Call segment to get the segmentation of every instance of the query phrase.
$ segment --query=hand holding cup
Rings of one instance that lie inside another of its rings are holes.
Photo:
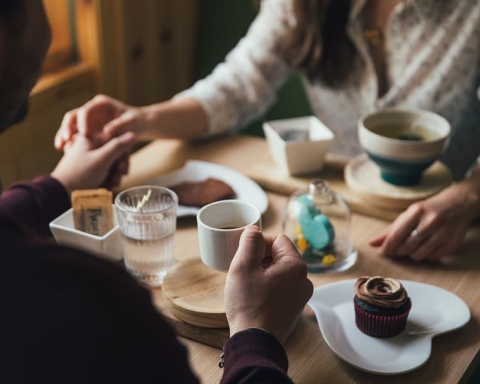
[[[250,225],[256,225],[261,228],[261,214],[257,207],[250,203],[239,200],[224,200],[205,205],[197,214],[197,219],[201,261],[206,265],[220,271],[228,271],[231,262],[238,248],[240,237],[245,228]]]
[[[240,331],[251,327],[264,329],[272,333],[283,344],[293,330],[307,302],[313,294],[313,285],[307,277],[307,267],[294,245],[285,235],[265,237],[257,226],[248,226],[241,235],[239,247],[228,272],[225,288],[225,308],[231,336]]]

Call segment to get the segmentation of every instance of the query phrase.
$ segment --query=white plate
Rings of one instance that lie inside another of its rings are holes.
[[[386,375],[403,373],[414,370],[424,364],[428,359],[431,352],[432,338],[437,335],[454,330],[466,324],[470,318],[470,311],[465,302],[453,293],[438,287],[422,283],[410,281],[401,281],[412,301],[412,308],[408,317],[406,328],[401,334],[392,338],[381,339],[368,336],[362,333],[356,326],[353,299],[356,279],[337,282],[317,287],[308,304],[315,312],[319,326],[325,340],[330,347],[341,359],[354,366],[367,372]]]
[[[268,207],[268,199],[265,193],[261,187],[251,179],[240,173],[229,168],[212,163],[194,160],[189,160],[183,168],[155,178],[145,184],[158,185],[168,187],[184,181],[199,181],[211,177],[221,180],[230,185],[234,191],[237,199],[249,202],[255,205],[263,215]],[[180,217],[194,215],[198,212],[199,208],[179,205],[177,215]]]

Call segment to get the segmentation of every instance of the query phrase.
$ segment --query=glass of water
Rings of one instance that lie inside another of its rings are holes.
[[[176,225],[178,198],[174,192],[164,187],[146,185],[131,188],[123,191],[116,196],[115,201],[119,227],[122,234],[124,260],[127,270],[142,283],[151,286],[160,286],[169,268],[174,264],[174,236]]]

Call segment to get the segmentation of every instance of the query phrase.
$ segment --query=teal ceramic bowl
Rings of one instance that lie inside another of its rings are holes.
[[[419,183],[423,172],[438,159],[448,144],[451,129],[450,125],[446,119],[430,111],[414,109],[389,108],[369,113],[361,117],[358,123],[358,133],[360,144],[373,162],[380,168],[380,174],[383,180],[392,184],[402,186],[411,186]]]

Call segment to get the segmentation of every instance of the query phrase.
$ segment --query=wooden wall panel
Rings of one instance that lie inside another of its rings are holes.
[[[91,64],[95,71],[98,85],[98,92],[110,95],[134,105],[144,105],[165,100],[192,84],[198,23],[199,0],[85,0],[76,2],[80,56],[82,60]]]
[[[144,105],[158,100],[158,92],[157,87],[159,75],[157,66],[158,60],[158,47],[156,46],[158,31],[161,26],[155,18],[156,12],[159,7],[157,0],[144,0],[140,2],[133,2],[124,0],[122,10],[122,22],[124,33],[122,59],[125,71],[123,74],[125,85],[125,100],[130,103],[136,105]]]
[[[117,63],[110,68],[115,72],[115,87],[105,89],[105,93],[110,94],[134,105],[144,105],[168,99],[176,93],[192,84],[196,41],[195,38],[198,25],[198,0],[143,0],[139,1],[123,0],[103,0],[103,15],[110,15],[102,18],[102,28],[104,36],[108,36],[104,48],[105,55],[104,59],[105,63]]]
[[[194,69],[196,54],[197,40],[199,24],[199,1],[195,0],[177,0],[173,16],[173,34],[175,39],[172,44],[174,52],[173,59],[174,63],[172,63],[177,69],[174,73],[176,74],[175,85],[173,91],[177,92],[186,88],[192,84],[194,76]]]

